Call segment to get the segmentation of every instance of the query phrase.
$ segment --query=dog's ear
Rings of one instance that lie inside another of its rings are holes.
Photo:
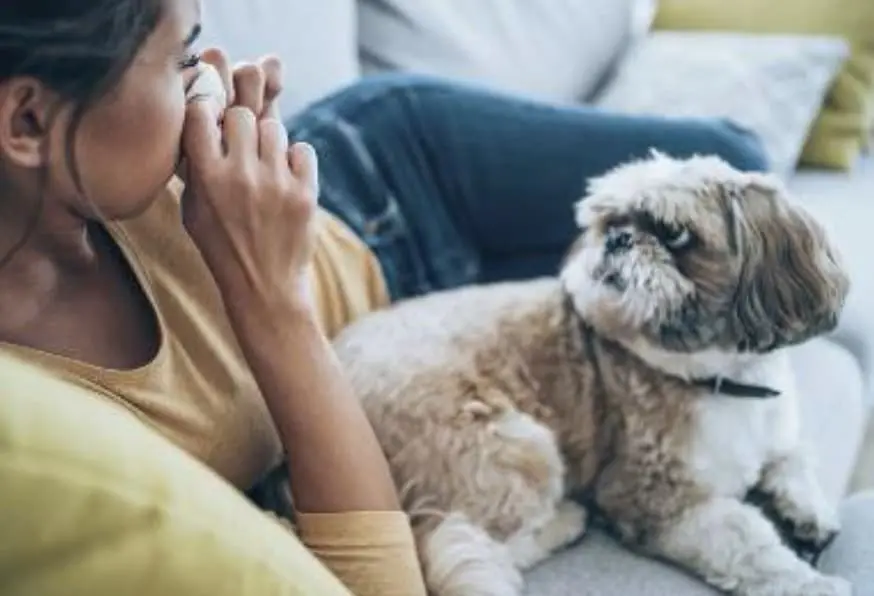
[[[731,233],[736,236],[740,271],[733,307],[734,311],[732,331],[740,350],[761,352],[802,342],[821,333],[831,331],[836,325],[849,289],[849,278],[834,247],[830,243],[822,226],[801,208],[789,204],[783,197],[783,186],[769,175],[751,174],[731,195],[733,220]]]

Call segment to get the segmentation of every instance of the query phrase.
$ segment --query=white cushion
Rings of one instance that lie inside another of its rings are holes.
[[[233,61],[251,60],[268,53],[277,54],[283,61],[285,76],[285,89],[280,104],[284,115],[289,116],[305,105],[351,82],[360,75],[356,39],[356,6],[353,0],[206,0],[202,3],[204,32],[201,46],[219,45],[229,53]]]
[[[614,78],[605,85],[595,102],[597,106],[614,111],[679,116],[713,116],[727,118],[759,135],[774,171],[786,177],[794,169],[811,125],[833,80],[849,52],[844,40],[826,37],[671,31],[653,33],[636,44],[623,59]]]
[[[531,0],[361,0],[359,7],[359,31],[362,65],[366,72],[393,70],[411,71],[469,82],[544,99],[571,102],[588,97],[628,42],[633,22],[632,7],[636,0],[550,0],[546,2]]]
[[[634,0],[632,4],[632,11],[631,15],[632,21],[632,40],[636,40],[650,32],[654,21],[658,6],[657,0]]]

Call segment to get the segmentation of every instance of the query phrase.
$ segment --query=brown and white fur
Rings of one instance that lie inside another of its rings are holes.
[[[622,166],[591,182],[588,195],[576,207],[581,233],[557,278],[456,289],[409,301],[361,320],[336,339],[336,347],[376,430],[414,523],[427,584],[435,596],[510,596],[522,593],[522,572],[581,537],[589,515],[598,514],[628,547],[674,562],[724,591],[743,596],[826,596],[850,594],[846,581],[822,575],[786,545],[793,540],[821,550],[839,529],[836,514],[822,494],[801,449],[795,384],[785,349],[835,327],[849,282],[820,225],[786,200],[780,184],[765,174],[738,172],[713,156],[679,160],[653,153],[653,157]],[[707,376],[779,389],[779,397],[762,399],[718,395],[691,382]],[[765,497],[777,525],[744,499],[754,490]],[[776,526],[788,528],[790,541],[784,541]]]

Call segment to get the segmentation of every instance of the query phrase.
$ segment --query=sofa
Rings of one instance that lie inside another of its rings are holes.
[[[409,71],[484,85],[538,99],[562,101],[569,96],[585,103],[583,87],[598,89],[622,55],[623,47],[648,34],[653,3],[629,0],[629,24],[620,34],[616,7],[626,0],[553,0],[526,11],[517,0],[360,0],[319,0],[249,0],[245,5],[229,0],[211,0],[205,5],[205,44],[219,43],[234,57],[250,57],[267,52],[279,54],[286,67],[287,91],[281,107],[288,118],[312,101],[363,76],[390,71]],[[853,286],[843,318],[834,333],[793,350],[792,355],[802,390],[803,429],[817,462],[819,478],[834,503],[874,486],[874,439],[865,436],[874,400],[874,285],[866,255],[874,245],[868,226],[874,219],[874,156],[861,156],[850,172],[802,167],[786,178],[793,197],[816,215],[834,233],[852,275]],[[618,549],[609,539],[596,533],[576,549],[533,571],[531,594],[711,594],[696,581],[657,563],[638,559]],[[848,554],[857,546],[840,542],[823,564],[841,557],[853,558],[874,594],[874,555],[865,569],[860,553]],[[847,506],[857,515],[874,516],[874,500],[864,494],[855,496]],[[549,30],[552,38],[537,37],[538,28]]]
[[[532,0],[317,0],[204,0],[204,44],[221,44],[236,60],[274,52],[284,59],[287,91],[282,100],[283,113],[289,118],[309,103],[372,72],[410,69],[477,82],[549,101],[555,94],[585,95],[583,87],[598,88],[628,43],[648,30],[645,12],[629,11],[632,22],[626,29],[613,9],[626,0],[552,0],[539,6],[528,21],[513,20],[507,7]],[[27,404],[40,403],[57,411],[48,420],[6,401],[0,423],[0,471],[23,463],[4,458],[8,448],[36,433],[44,438],[38,456],[48,462],[84,462],[89,481],[105,482],[112,473],[118,475],[118,493],[141,506],[138,519],[110,510],[111,519],[128,520],[131,526],[89,527],[95,541],[113,537],[115,548],[102,550],[92,562],[103,575],[151,587],[151,593],[222,594],[298,594],[279,580],[292,579],[297,570],[285,568],[277,551],[285,544],[280,528],[250,511],[251,506],[215,477],[177,453],[156,436],[93,403],[52,405],[40,391]],[[803,431],[817,462],[817,471],[830,499],[840,504],[845,530],[821,560],[822,568],[852,578],[859,596],[874,593],[874,493],[863,491],[872,485],[871,461],[865,461],[866,429],[874,399],[874,310],[867,306],[874,296],[874,276],[867,275],[865,255],[874,243],[866,227],[874,215],[874,161],[863,156],[849,173],[806,169],[794,173],[786,180],[795,197],[834,231],[855,283],[844,316],[836,332],[792,351],[802,393]],[[702,583],[666,565],[628,553],[603,534],[593,531],[581,544],[549,560],[529,574],[529,593],[545,596],[576,595],[695,596],[715,593]],[[45,478],[17,476],[20,483],[34,482],[46,488],[40,498],[26,504],[3,500],[16,490],[0,491],[0,511],[28,506],[45,512],[46,525],[64,555],[65,537],[82,529],[58,517],[54,490]],[[258,568],[275,572],[268,580],[256,573],[238,579],[245,593],[220,577],[238,568],[241,556],[233,544],[246,544]],[[402,48],[410,38],[420,41],[410,53],[413,65],[393,64],[380,50]],[[58,584],[40,589],[40,578],[34,576],[31,594],[89,593],[69,574],[68,591],[58,591]],[[540,44],[530,33],[540,26],[556,27],[568,45]],[[96,422],[90,445],[69,442],[69,436]],[[167,549],[156,559],[146,527],[162,534]],[[588,15],[588,32],[580,33],[564,14]],[[420,6],[419,22],[410,21],[397,7],[402,4]],[[114,452],[131,464],[125,471],[104,466]],[[151,555],[150,567],[126,567]],[[4,549],[16,546],[0,546],[0,587],[2,583]],[[187,575],[188,581],[172,583],[173,574]],[[197,543],[189,540],[192,528],[200,533]]]

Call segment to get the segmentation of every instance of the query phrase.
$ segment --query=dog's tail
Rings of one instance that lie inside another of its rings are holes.
[[[506,547],[493,539],[482,529],[474,525],[463,514],[451,513],[431,529],[421,529],[417,534],[419,551],[426,583],[430,593],[436,596],[519,596],[522,591],[523,583],[521,574],[514,564]]]

